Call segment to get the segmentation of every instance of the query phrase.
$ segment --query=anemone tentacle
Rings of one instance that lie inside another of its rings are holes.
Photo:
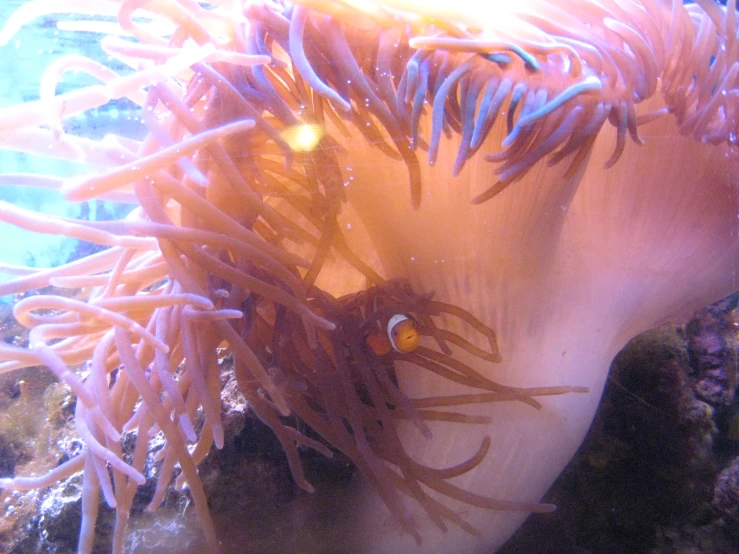
[[[190,490],[209,550],[218,551],[218,540],[196,466],[212,447],[226,443],[219,407],[220,365],[229,356],[237,385],[257,416],[276,432],[297,487],[313,492],[299,452],[305,446],[328,456],[339,450],[353,460],[401,528],[418,543],[434,532],[466,546],[454,526],[495,547],[525,513],[552,510],[538,501],[590,421],[602,375],[575,368],[606,362],[627,335],[686,305],[724,293],[737,260],[734,208],[718,194],[724,181],[739,175],[732,149],[737,136],[739,61],[735,0],[723,8],[707,0],[685,7],[677,0],[627,2],[572,0],[566,8],[545,0],[468,12],[436,1],[216,1],[207,9],[196,2],[34,0],[17,12],[0,34],[2,42],[40,13],[80,13],[94,32],[110,29],[95,16],[118,15],[117,32],[139,40],[103,39],[104,50],[132,69],[119,74],[69,56],[47,70],[40,100],[0,110],[2,147],[88,165],[89,175],[64,179],[20,173],[0,180],[56,188],[73,200],[118,198],[137,207],[120,221],[94,223],[31,215],[2,205],[0,219],[113,247],[108,251],[55,269],[9,268],[18,277],[0,286],[0,293],[25,294],[50,285],[82,289],[73,300],[48,291],[16,303],[16,318],[29,328],[30,348],[0,346],[0,373],[44,363],[79,396],[75,421],[88,446],[79,460],[38,478],[0,478],[2,488],[42,486],[84,466],[82,552],[91,552],[99,493],[118,511],[113,549],[121,552],[137,484],[142,482],[150,434],[165,434],[161,478],[149,507],[159,506],[177,464]],[[113,134],[97,141],[65,130],[62,120],[122,97],[141,107],[148,134],[141,141]],[[696,163],[657,156],[635,174],[623,165],[638,145],[659,141],[676,121],[675,133],[718,148],[676,140],[670,148],[704,157]],[[422,344],[410,352],[372,350],[373,335],[397,315],[415,320]],[[62,69],[80,66],[104,83],[57,95],[52,90]],[[626,177],[615,187],[592,184],[590,158]],[[123,455],[120,434],[138,433],[130,464]],[[533,468],[547,447],[556,452],[552,466]],[[503,524],[496,537],[481,531],[490,517]],[[89,379],[78,378],[73,367],[90,360]],[[506,486],[484,476],[511,469]],[[658,169],[672,176],[674,188],[653,178]],[[307,148],[293,140],[304,129],[311,135]],[[653,250],[638,257],[628,250],[643,243]],[[396,549],[405,538],[378,533]],[[527,468],[544,476],[527,488]],[[510,424],[498,417],[502,403],[509,404]],[[570,325],[585,338],[555,332]],[[404,179],[410,183],[410,201],[401,193]],[[697,237],[686,246],[684,225]],[[322,440],[303,434],[305,422]],[[616,187],[633,195],[619,202]],[[463,433],[443,429],[468,424]],[[472,508],[505,512],[481,515]]]

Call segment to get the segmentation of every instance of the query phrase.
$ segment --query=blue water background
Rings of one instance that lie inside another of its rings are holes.
[[[39,99],[39,82],[46,66],[60,56],[74,54],[84,55],[102,62],[122,74],[127,69],[103,53],[98,44],[101,34],[62,31],[57,28],[57,22],[80,20],[80,16],[65,14],[38,18],[19,32],[6,46],[0,48],[0,108]],[[44,268],[56,266],[67,262],[79,246],[79,241],[58,236],[29,232],[0,221],[0,263]],[[41,213],[67,217],[97,219],[111,216],[120,217],[132,208],[105,202],[72,203],[64,200],[58,191],[22,186],[0,186],[0,199]],[[140,138],[144,133],[143,126],[137,116],[137,107],[125,101],[118,101],[65,122],[65,131],[90,138],[100,138],[108,133],[122,134],[134,138]],[[7,151],[0,150],[0,172],[5,174],[22,172],[63,176],[92,174],[96,170],[81,164]],[[93,78],[67,71],[57,89],[58,94],[96,83]],[[25,2],[22,0],[3,0],[0,4],[0,24],[4,24],[15,9]],[[0,283],[9,280],[12,276],[0,274]],[[10,297],[0,297],[0,302],[8,301]]]

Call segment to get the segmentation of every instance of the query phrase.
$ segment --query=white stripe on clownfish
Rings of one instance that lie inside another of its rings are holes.
[[[412,352],[419,346],[420,338],[415,321],[403,314],[396,314],[389,319],[387,327],[387,335],[394,350],[399,353],[407,353]]]

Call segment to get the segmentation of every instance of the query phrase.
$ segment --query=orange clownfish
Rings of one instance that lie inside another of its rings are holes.
[[[412,352],[418,348],[420,342],[420,338],[415,321],[402,314],[395,314],[388,322],[386,329],[386,335],[369,334],[366,338],[367,343],[378,356],[383,356],[394,350],[399,353],[408,353]]]

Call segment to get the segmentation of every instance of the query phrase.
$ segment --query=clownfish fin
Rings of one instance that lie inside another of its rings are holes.
[[[382,356],[386,355],[392,351],[392,346],[390,342],[386,336],[374,334],[370,334],[365,337],[365,341],[377,356]]]

